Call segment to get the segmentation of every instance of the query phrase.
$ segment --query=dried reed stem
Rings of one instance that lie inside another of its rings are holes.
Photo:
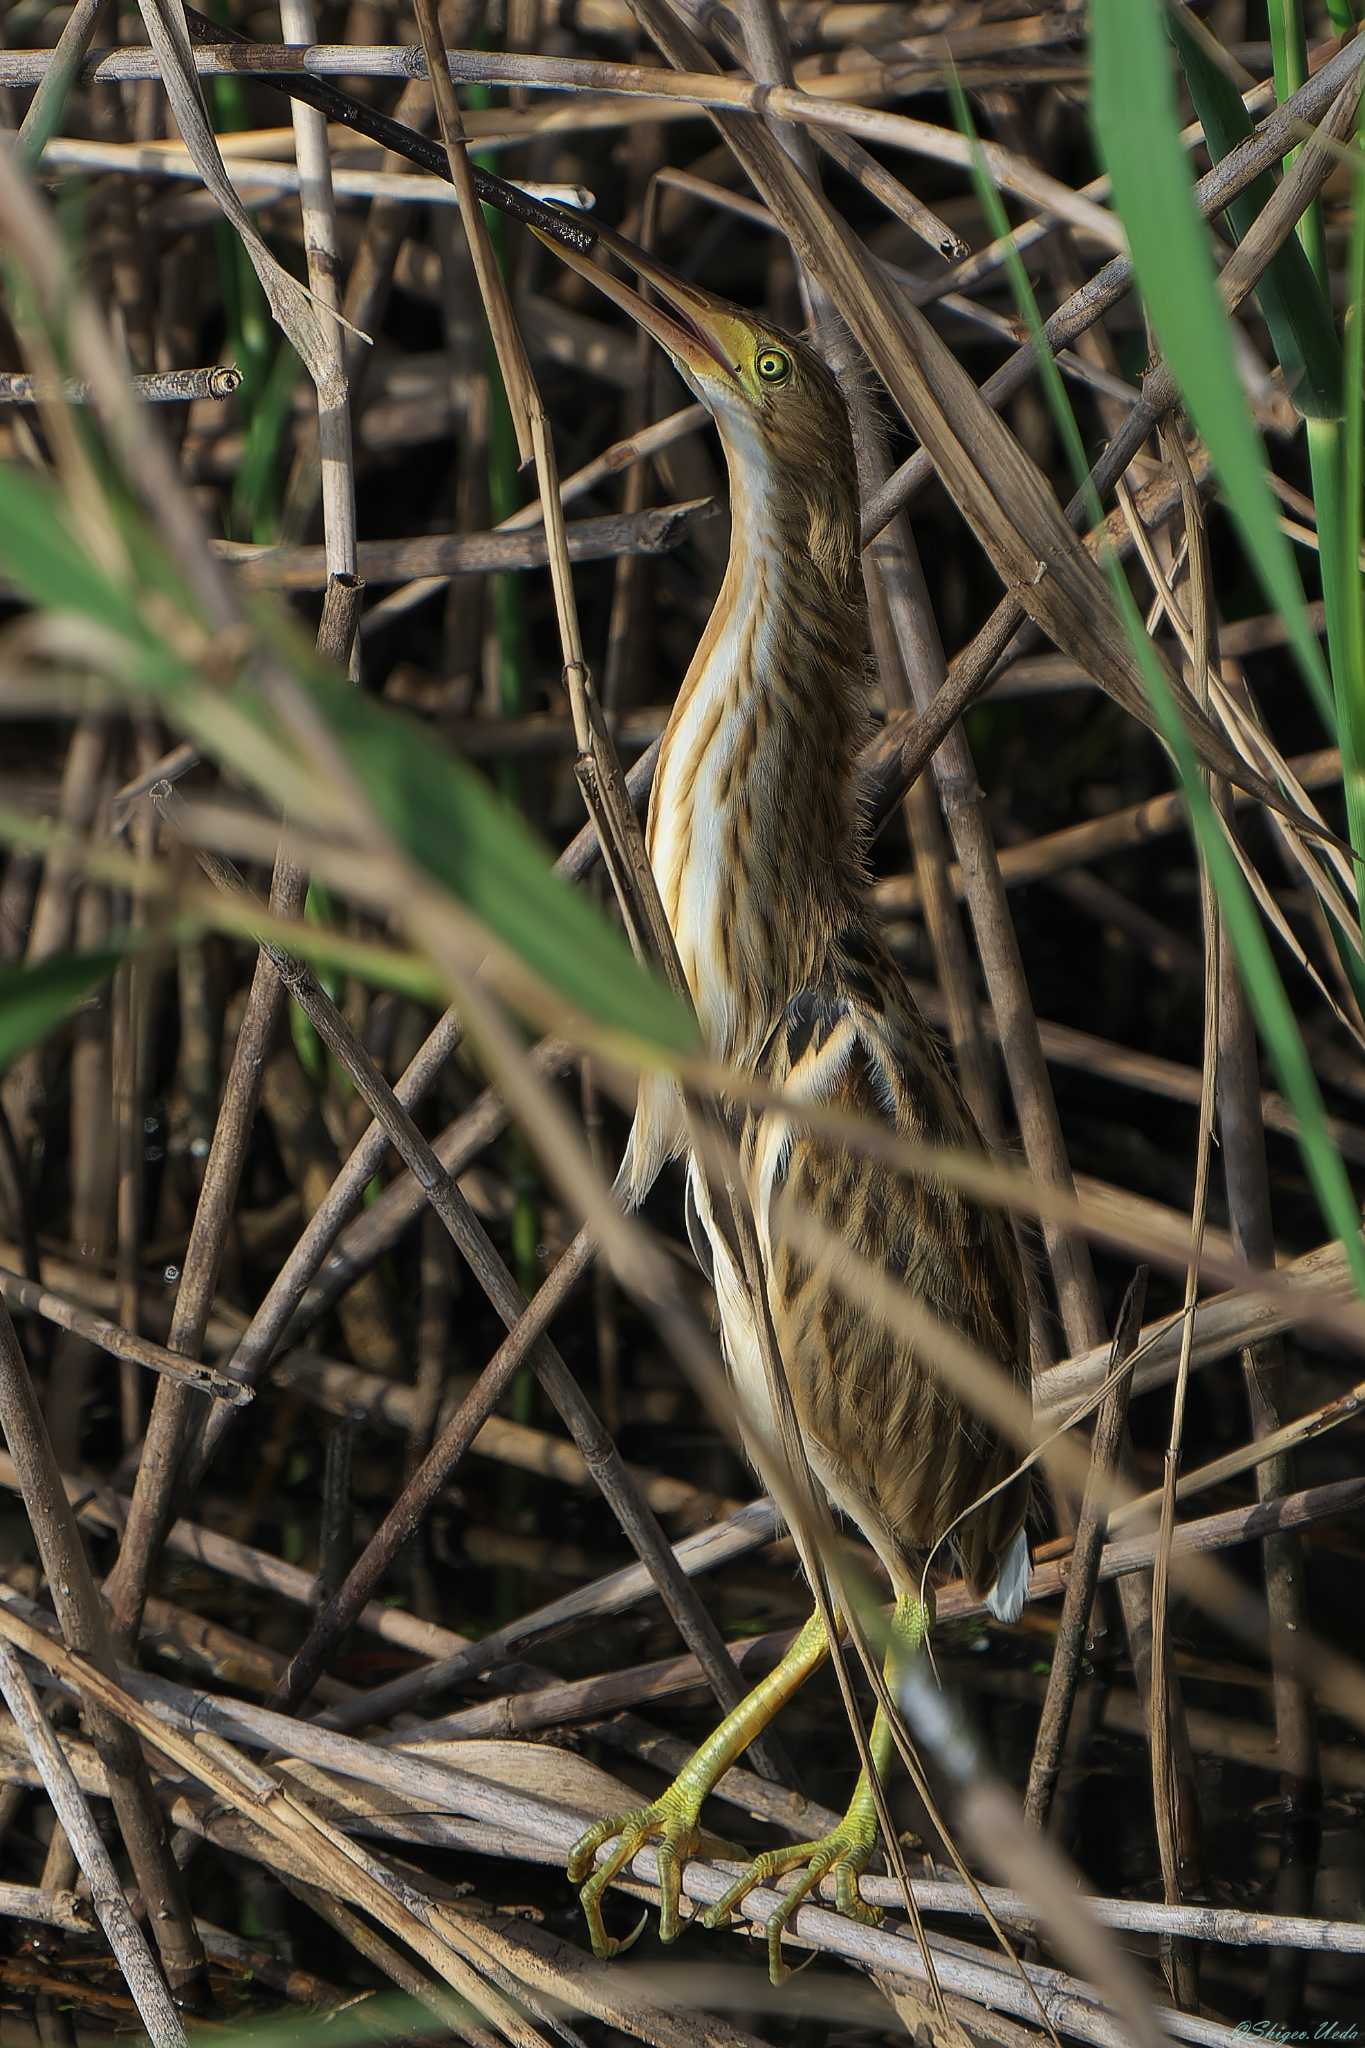
[[[114,1670],[114,1650],[108,1618],[92,1575],[76,1519],[66,1495],[32,1383],[7,1310],[0,1305],[0,1418],[54,1605],[66,1642],[106,1675]],[[128,1728],[90,1698],[82,1701],[87,1724],[108,1774],[110,1794],[137,1882],[147,1906],[166,1979],[176,1995],[195,2001],[205,1960],[142,1755]]]

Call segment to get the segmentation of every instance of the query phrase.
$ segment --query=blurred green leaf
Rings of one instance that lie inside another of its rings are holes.
[[[125,647],[122,680],[163,697],[184,686],[192,675],[185,660],[150,624],[145,599],[149,591],[183,606],[184,592],[171,564],[132,506],[112,486],[105,504],[109,517],[124,533],[129,561],[136,563],[141,582],[122,585],[95,563],[70,525],[59,491],[47,478],[0,463],[0,572],[38,608],[86,619]]]
[[[68,526],[58,494],[47,480],[9,465],[0,465],[0,570],[36,604],[63,612],[76,612],[129,637],[138,632],[137,612],[125,593],[93,563]]]
[[[1365,1244],[1349,1178],[1329,1129],[1316,1076],[1253,899],[1214,807],[1195,750],[1122,568],[1110,550],[1103,559],[1127,633],[1141,667],[1159,727],[1170,748],[1187,801],[1196,840],[1207,867],[1257,1025],[1299,1124],[1298,1139],[1307,1172],[1329,1228],[1341,1239],[1356,1287],[1365,1299]],[[1089,479],[1083,446],[1060,372],[1048,349],[1032,286],[1016,253],[1008,264],[1010,280],[1039,355],[1044,391],[1081,487]],[[976,139],[966,98],[953,80],[958,122],[973,143],[974,173],[988,223],[997,238],[1007,230],[1005,213]],[[1095,0],[1097,16],[1108,0]]]
[[[1219,296],[1205,227],[1193,202],[1189,167],[1181,141],[1162,11],[1156,0],[1092,0],[1092,119],[1096,143],[1110,173],[1115,203],[1129,240],[1137,279],[1158,340],[1221,480],[1223,496],[1269,599],[1285,622],[1299,665],[1329,720],[1332,700],[1323,654],[1307,617],[1300,577],[1265,478],[1262,448],[1244,401],[1228,320]]]
[[[190,2024],[193,2048],[207,2048],[207,2043],[226,2043],[228,2048],[372,2048],[385,2048],[397,2041],[413,2044],[449,2042],[453,2037],[450,2026],[437,2019],[429,2008],[403,1993],[373,1992],[344,2010],[251,2017],[200,2027]],[[439,1994],[453,2018],[465,2012],[473,2022],[482,2017],[469,2002],[443,1986]]]
[[[668,988],[637,963],[622,936],[590,901],[555,874],[549,853],[483,779],[445,751],[429,729],[352,688],[316,659],[276,612],[256,608],[262,628],[314,698],[378,814],[408,856],[445,887],[536,975],[584,1016],[606,1028],[678,1053],[696,1049],[694,1021]],[[285,809],[310,766],[289,743],[264,692],[245,667],[229,689],[202,681],[176,647],[158,634],[134,591],[122,591],[85,557],[51,484],[10,469],[0,469],[0,568],[38,605],[87,617],[121,639],[128,648],[127,680],[157,697],[165,710],[193,739]],[[129,551],[149,589],[173,600],[177,593],[159,544],[139,527]]]
[[[94,951],[57,955],[33,966],[0,965],[0,1073],[22,1053],[43,1040],[88,995],[113,973],[125,955],[125,948],[112,946]]]
[[[1359,1211],[1341,1155],[1332,1139],[1317,1078],[1253,898],[1210,799],[1199,764],[1125,578],[1111,560],[1111,574],[1133,648],[1141,665],[1158,720],[1176,759],[1198,844],[1208,867],[1247,995],[1281,1087],[1299,1123],[1298,1139],[1308,1175],[1329,1228],[1340,1239],[1358,1292],[1365,1300],[1365,1249]]]
[[[1297,237],[1291,234],[1281,246],[1262,277],[1255,294],[1268,327],[1290,398],[1309,417],[1339,418],[1342,410],[1342,358],[1332,316],[1307,255]],[[1252,124],[1237,89],[1181,14],[1172,10],[1166,19],[1211,156],[1216,163],[1252,132]],[[1266,172],[1225,210],[1237,240],[1242,240],[1274,192],[1273,178]]]
[[[429,730],[316,669],[309,678],[311,688],[379,815],[409,856],[450,891],[528,966],[581,1013],[606,1027],[648,1040],[672,1052],[694,1051],[698,1042],[694,1021],[668,988],[636,962],[625,940],[588,899],[553,872],[551,857],[521,819],[478,774],[444,751]]]

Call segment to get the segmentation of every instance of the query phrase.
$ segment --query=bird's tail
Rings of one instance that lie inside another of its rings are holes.
[[[1024,1607],[1030,1574],[1030,1559],[1025,1529],[1020,1527],[1012,1540],[993,1584],[986,1596],[986,1604],[990,1612],[997,1620],[1009,1624],[1017,1621]]]
[[[613,1190],[628,1213],[640,1208],[663,1167],[684,1150],[685,1124],[682,1112],[682,1098],[676,1083],[666,1077],[645,1074],[641,1077],[636,1112],[626,1150]]]

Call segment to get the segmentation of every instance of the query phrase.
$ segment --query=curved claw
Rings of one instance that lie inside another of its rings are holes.
[[[666,1794],[652,1804],[594,1824],[576,1842],[567,1861],[567,1873],[571,1881],[580,1884],[580,1897],[595,1957],[603,1960],[625,1951],[637,1940],[648,1918],[647,1912],[630,1935],[620,1940],[607,1934],[602,1913],[602,1897],[608,1885],[654,1835],[659,1837],[656,1855],[660,1901],[660,1940],[671,1942],[680,1930],[681,1871],[695,1845],[697,1834],[695,1814]],[[599,1850],[614,1839],[615,1847],[600,1865],[594,1863]]]
[[[788,1966],[780,1958],[780,1935],[778,1949],[774,1951],[771,1933],[769,1939],[769,1968],[770,1980],[775,1988],[780,1988],[814,1964],[818,1953],[813,1948],[799,1964]]]
[[[804,1865],[796,1883],[782,1895],[781,1902],[765,1923],[770,1980],[776,1987],[792,1974],[781,1961],[781,1939],[793,1914],[833,1870],[836,1874],[836,1911],[864,1925],[876,1925],[882,1917],[880,1910],[864,1902],[858,1892],[858,1878],[869,1862],[875,1843],[875,1834],[844,1827],[819,1840],[798,1844],[759,1855],[716,1903],[701,1914],[702,1924],[709,1928],[721,1927],[748,1892]]]

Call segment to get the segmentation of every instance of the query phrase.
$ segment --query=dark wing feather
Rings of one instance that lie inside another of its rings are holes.
[[[686,1176],[684,1218],[688,1239],[696,1261],[709,1282],[714,1286],[714,1256],[709,1236],[698,1207],[694,1178],[695,1169],[690,1168]]]
[[[784,1196],[813,1215],[859,1256],[908,1288],[1025,1386],[1030,1372],[1022,1271],[1008,1222],[1000,1212],[979,1207],[939,1180],[909,1174],[762,1111],[745,1121],[744,1152],[753,1197],[769,1242],[768,1297],[798,1416],[844,1481],[843,1490],[866,1504],[868,1533],[879,1524],[906,1560],[924,1552],[977,1498],[1010,1473],[1017,1454],[955,1398],[941,1378],[861,1303],[814,1269],[780,1231]],[[883,954],[872,972],[862,957],[853,991],[832,980],[795,996],[767,1041],[758,1072],[770,1084],[888,1126],[908,1137],[959,1146],[980,1143],[956,1083],[893,964]],[[988,1588],[1026,1512],[1027,1483],[1015,1482],[970,1516],[956,1534],[965,1570],[978,1592]]]

